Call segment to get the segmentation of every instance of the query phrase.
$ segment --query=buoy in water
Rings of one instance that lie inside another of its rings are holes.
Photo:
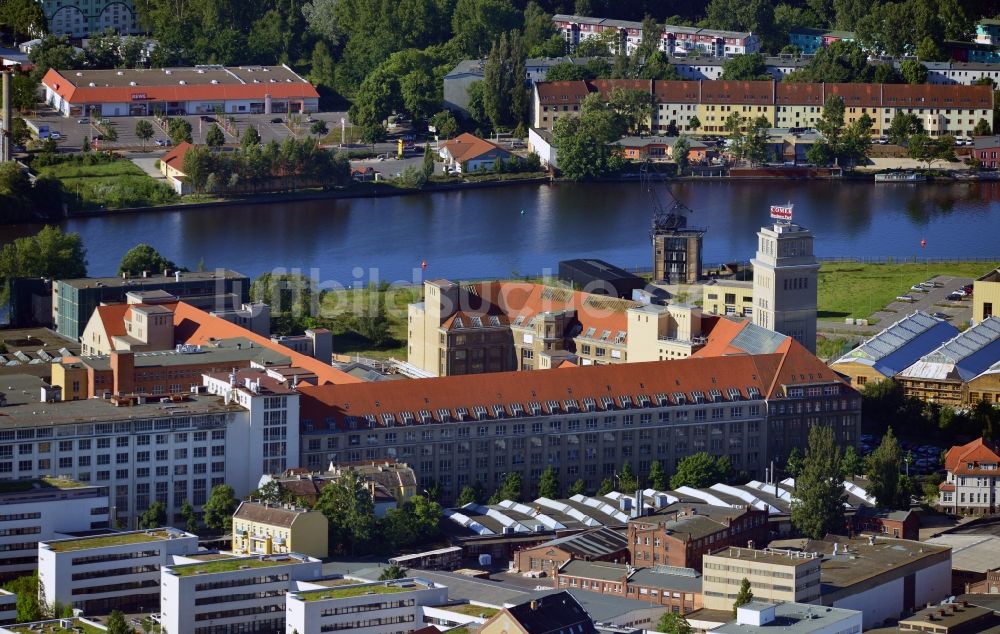
[[[926,239],[921,239],[920,244],[922,248],[925,248],[926,246]]]
[[[427,263],[426,260],[422,260],[421,264],[421,268],[424,269],[428,268],[427,267]]]

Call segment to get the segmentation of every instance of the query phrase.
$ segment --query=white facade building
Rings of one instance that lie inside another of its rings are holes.
[[[758,234],[758,249],[753,261],[753,320],[756,325],[793,337],[811,352],[816,351],[817,279],[819,265],[813,253],[813,234],[798,224],[777,222],[770,226],[762,227]]]
[[[174,557],[174,563],[161,569],[161,589],[160,602],[161,624],[165,632],[191,634],[218,634],[264,632],[281,632],[285,630],[286,596],[292,582],[317,579],[322,576],[322,562],[318,559],[295,554],[260,557],[188,558]]]
[[[16,600],[17,598],[15,594],[4,589],[0,589],[0,625],[10,624],[16,622]]]
[[[106,614],[115,609],[126,611],[150,611],[160,604],[160,568],[170,562],[172,556],[194,554],[198,549],[198,539],[195,535],[171,528],[155,529],[49,541],[38,544],[40,594],[48,606],[57,603],[81,609],[87,614]]]
[[[297,583],[294,591],[287,594],[285,633],[296,631],[300,634],[319,634],[323,632],[363,628],[364,634],[393,634],[421,629],[424,617],[421,607],[442,605],[448,602],[448,587],[417,578],[361,584],[346,584],[340,579],[335,586],[315,583]]]
[[[754,632],[766,632],[778,629],[796,634],[860,634],[862,630],[862,615],[859,611],[831,608],[825,608],[807,604],[791,602],[775,604],[755,600],[738,608],[735,620],[712,630],[713,633],[726,634],[750,634]]]
[[[38,543],[55,538],[62,533],[108,528],[109,518],[108,489],[103,486],[86,486],[70,480],[48,478],[36,480],[23,480],[0,483],[0,492],[3,488],[18,489],[0,493],[0,580],[32,573],[37,567]]]

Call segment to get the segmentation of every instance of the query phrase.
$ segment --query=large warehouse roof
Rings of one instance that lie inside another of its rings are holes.
[[[264,66],[226,67],[213,65],[188,68],[104,70],[49,70],[41,82],[70,103],[102,103],[144,101],[187,101],[203,99],[229,100],[259,98],[269,95],[274,98],[302,97],[317,98],[318,94],[312,85],[286,66]]]

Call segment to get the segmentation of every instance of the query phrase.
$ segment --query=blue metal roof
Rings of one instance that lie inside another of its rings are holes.
[[[875,370],[888,377],[893,377],[958,334],[959,330],[951,324],[921,311],[915,312],[894,323],[843,356],[837,362],[847,362],[852,361],[870,364]]]

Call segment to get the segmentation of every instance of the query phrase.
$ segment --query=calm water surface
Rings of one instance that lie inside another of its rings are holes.
[[[652,203],[637,183],[520,186],[390,198],[317,201],[118,215],[65,221],[63,229],[81,232],[87,248],[90,275],[114,275],[121,255],[136,242],[148,242],[173,261],[193,269],[203,257],[206,267],[226,266],[252,276],[277,268],[317,269],[318,278],[346,284],[370,276],[369,269],[378,269],[378,280],[411,280],[423,261],[427,261],[426,277],[468,278],[537,273],[565,258],[596,256],[624,266],[650,266],[649,226]],[[1000,183],[972,183],[937,185],[874,185],[870,183],[758,182],[692,182],[672,184],[673,193],[694,211],[689,223],[706,227],[705,263],[748,260],[756,247],[755,230],[767,220],[769,204],[794,202],[796,220],[815,231],[817,255],[864,257],[1000,257]],[[37,226],[0,227],[2,241],[37,230]]]

